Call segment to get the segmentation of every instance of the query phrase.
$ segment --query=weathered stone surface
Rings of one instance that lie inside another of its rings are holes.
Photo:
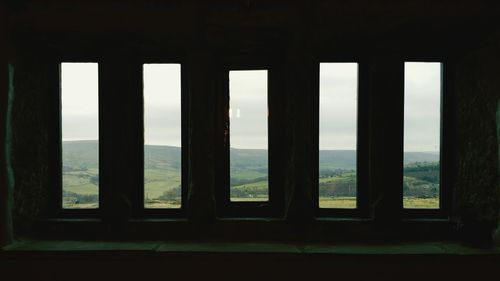
[[[205,224],[210,223],[214,220],[216,215],[215,194],[216,170],[217,164],[216,157],[224,157],[221,155],[215,155],[216,148],[214,143],[215,139],[214,133],[216,132],[216,86],[214,73],[211,67],[211,59],[209,54],[205,52],[197,52],[189,58],[190,73],[187,75],[192,84],[189,88],[189,114],[188,143],[189,154],[188,165],[189,176],[188,179],[188,199],[187,203],[188,211],[188,217],[190,221]]]
[[[7,167],[8,165],[7,126],[9,102],[9,75],[7,51],[7,23],[5,19],[5,11],[3,6],[0,6],[0,89],[0,247],[9,243],[12,239],[12,225],[10,209],[11,205],[11,198],[12,198],[9,181],[9,176]]]
[[[499,185],[498,144],[496,118],[498,101],[500,97],[500,84],[498,78],[498,65],[500,65],[499,44],[495,44],[477,50],[459,59],[456,70],[454,100],[455,104],[453,121],[455,129],[454,142],[454,159],[453,210],[453,216],[458,219],[460,231],[463,239],[469,243],[487,245],[492,242],[492,233],[498,222],[500,206],[499,197],[500,190]]]
[[[375,221],[382,224],[392,224],[400,219],[402,206],[402,169],[401,164],[403,160],[403,122],[404,64],[399,56],[383,55],[373,60],[370,66],[371,74],[369,86],[371,94],[369,131],[370,137],[369,170],[371,181],[370,195],[371,199],[370,210]]]
[[[33,54],[33,57],[18,57],[15,63],[15,71],[13,84],[12,109],[10,118],[12,123],[11,148],[10,152],[14,178],[14,206],[13,211],[15,232],[29,231],[31,222],[45,211],[50,190],[49,181],[49,134],[48,125],[51,121],[49,111],[49,97],[48,76],[49,72],[40,56]],[[32,75],[37,72],[41,75]]]
[[[315,68],[312,64],[311,55],[307,47],[296,38],[294,44],[289,50],[287,56],[287,67],[285,67],[285,88],[286,97],[283,98],[287,120],[286,128],[285,159],[285,174],[290,175],[285,178],[285,212],[287,220],[293,223],[306,223],[312,220],[314,216],[314,206],[313,192],[314,184],[313,175],[315,174],[310,164],[315,157],[309,153],[309,148],[316,146],[312,143],[315,138],[303,136],[312,136],[314,129],[311,125],[314,119],[313,109],[312,111],[313,102],[312,95],[314,79],[312,70]]]
[[[498,149],[498,157],[499,161],[498,170],[498,175],[500,178],[500,98],[498,101],[496,116],[497,135]],[[498,246],[500,245],[500,222],[499,222],[496,230],[493,237],[494,237],[495,244]],[[499,195],[500,197],[500,193],[499,191]],[[500,199],[499,197],[499,201],[500,203]],[[499,210],[499,214],[500,216],[500,212]]]
[[[99,116],[101,129],[99,135],[100,171],[105,171],[100,173],[100,194],[106,203],[101,205],[104,219],[116,223],[124,223],[132,216],[133,210],[142,208],[143,202],[133,200],[134,196],[142,199],[142,189],[140,188],[143,183],[141,176],[143,166],[140,160],[140,154],[143,150],[144,139],[143,141],[141,120],[142,108],[142,96],[137,94],[142,92],[142,78],[141,65],[130,59],[128,63],[123,60],[124,57],[132,57],[129,53],[116,50],[113,55],[109,55],[99,63],[99,105],[101,109]],[[119,233],[121,226],[116,225]]]
[[[500,65],[499,45],[490,43],[490,33],[498,28],[500,6],[490,1],[466,0],[452,6],[434,1],[386,1],[383,6],[379,1],[271,1],[221,1],[211,4],[207,1],[129,1],[120,5],[105,1],[74,1],[70,4],[48,4],[34,0],[12,8],[10,16],[16,40],[17,60],[13,62],[15,74],[12,110],[12,160],[15,182],[15,205],[13,209],[17,233],[32,233],[31,222],[44,214],[52,185],[49,180],[51,159],[48,147],[54,142],[48,128],[58,120],[51,120],[53,94],[49,66],[45,60],[44,47],[63,54],[76,54],[100,57],[125,48],[125,55],[115,55],[116,63],[123,63],[123,76],[131,74],[125,70],[134,54],[166,54],[186,58],[188,84],[188,162],[189,174],[187,188],[188,219],[195,224],[211,224],[216,218],[217,178],[220,172],[216,168],[222,156],[215,152],[221,138],[218,134],[218,108],[214,107],[221,92],[216,81],[222,81],[216,72],[223,56],[261,55],[270,49],[284,57],[279,75],[283,76],[281,104],[284,113],[282,170],[284,206],[282,212],[298,231],[305,229],[305,222],[314,221],[315,183],[310,147],[314,146],[313,112],[316,78],[311,74],[318,60],[378,60],[370,73],[374,100],[368,106],[380,111],[370,120],[374,126],[370,136],[370,149],[379,151],[371,155],[370,180],[364,188],[370,188],[371,218],[398,222],[401,214],[399,164],[401,157],[400,109],[394,109],[389,103],[401,95],[401,71],[396,69],[408,57],[452,58],[460,53],[455,69],[452,134],[448,144],[454,147],[450,179],[453,190],[452,215],[457,222],[464,240],[477,244],[490,243],[491,233],[498,223],[500,209],[498,127],[497,115],[500,90],[498,65]],[[130,181],[113,179],[117,173],[111,175],[118,195],[111,199],[112,204],[105,210],[110,219],[128,220],[134,203],[130,202],[133,186],[119,191],[119,185]],[[2,56],[0,119],[1,129],[4,133],[5,99],[5,62]],[[121,115],[141,102],[129,97],[122,100],[127,106],[115,111]],[[128,141],[120,147],[137,146],[140,142],[130,130],[126,134]],[[7,204],[0,204],[0,228],[5,229]],[[110,76],[117,85],[121,80],[109,69]],[[139,161],[122,155],[122,161]],[[134,122],[136,116],[128,116],[127,122]],[[117,150],[110,150],[110,156],[121,152]],[[138,180],[130,172],[127,179]],[[384,155],[386,145],[392,152]],[[6,181],[0,173],[0,185]],[[4,200],[10,196],[2,193],[0,197]],[[5,164],[0,164],[0,169],[5,172]],[[129,171],[142,168],[134,165]]]

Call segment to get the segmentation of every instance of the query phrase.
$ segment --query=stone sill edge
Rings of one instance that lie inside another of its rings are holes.
[[[28,253],[98,253],[112,252],[119,253],[166,253],[196,253],[223,254],[227,253],[256,254],[300,254],[355,255],[456,255],[460,256],[483,255],[491,255],[500,256],[500,247],[489,249],[480,249],[467,247],[453,242],[394,243],[368,244],[312,244],[244,242],[194,242],[136,241],[121,241],[117,242],[105,241],[93,241],[37,240],[35,241],[19,241],[4,247],[0,251],[0,256],[4,255]]]

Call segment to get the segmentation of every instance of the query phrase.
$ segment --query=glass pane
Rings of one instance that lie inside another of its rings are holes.
[[[99,161],[98,120],[98,63],[61,63],[61,103],[62,135],[62,181],[63,191],[62,206],[67,209],[98,208],[99,198]]]
[[[405,92],[404,115],[404,152],[403,203],[405,208],[439,208],[439,193],[440,181],[439,177],[440,165],[439,159],[440,153],[441,79],[441,63],[430,63],[409,62],[405,64]]]
[[[144,92],[144,193],[144,200],[145,208],[181,208],[181,202],[182,172],[181,157],[181,77],[179,64],[143,64]]]
[[[253,70],[251,71],[230,71],[230,107],[229,111],[230,127],[230,201],[268,201],[268,147],[267,126],[268,122],[267,93],[267,70]]]
[[[356,208],[357,184],[356,170],[357,124],[357,101],[358,63],[320,63],[320,106],[319,113],[320,117],[319,130],[319,208]]]

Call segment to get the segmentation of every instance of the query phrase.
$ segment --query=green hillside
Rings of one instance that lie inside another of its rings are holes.
[[[78,167],[85,164],[88,168],[97,167],[97,162],[98,148],[97,141],[65,141],[63,144],[63,163],[69,167]],[[267,162],[267,150],[257,149],[238,149],[230,148],[230,162],[233,169],[238,171],[245,170],[252,170],[260,174],[266,172]],[[179,147],[152,145],[146,145],[144,150],[147,169],[148,167],[180,169],[181,165],[180,159],[181,151]],[[355,169],[356,163],[356,154],[354,150],[322,150],[319,154],[320,167],[328,167],[334,169],[351,170]],[[407,164],[419,162],[434,162],[438,161],[439,156],[437,152],[406,152],[404,155],[404,163]]]
[[[66,206],[77,206],[93,203],[96,207],[99,180],[98,167],[98,141],[71,141],[63,143],[63,188]],[[181,172],[181,151],[179,147],[153,145],[146,145],[144,150],[145,162],[145,196],[147,202],[156,202],[160,200],[179,200],[180,196]],[[267,180],[267,150],[251,149],[232,149],[230,150],[231,188],[231,197],[236,198],[267,198],[268,191]],[[355,170],[356,166],[356,152],[351,150],[326,150],[319,153],[320,168],[320,196],[329,197],[341,196],[346,197],[355,196],[356,190]],[[405,195],[431,197],[437,194],[439,180],[438,177],[439,167],[435,164],[438,159],[438,154],[429,152],[411,152],[405,154],[405,172],[404,185]]]
[[[89,168],[97,168],[98,160],[98,155],[99,151],[98,148],[97,141],[90,140],[88,141],[65,141],[62,143],[63,161],[64,166],[72,168],[76,168],[83,165]]]

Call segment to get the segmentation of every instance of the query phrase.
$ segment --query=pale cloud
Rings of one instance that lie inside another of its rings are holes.
[[[405,64],[405,117],[404,124],[405,128],[404,143],[404,151],[439,151],[440,143],[441,87],[441,63],[423,63],[409,62]]]
[[[320,107],[319,111],[320,117],[320,142],[319,146],[321,150],[352,150],[356,149],[357,139],[356,135],[357,131],[357,125],[358,65],[355,63],[320,63]]]
[[[180,64],[145,64],[143,67],[144,91],[144,136],[146,144],[180,146],[181,144],[181,87]]]
[[[61,87],[62,91],[61,95],[62,119],[62,136],[63,140],[94,140],[98,138],[98,67],[97,63],[61,63]]]
[[[320,149],[356,149],[358,64],[354,63],[321,63],[320,68]],[[405,151],[439,151],[441,67],[440,63],[405,63],[405,136],[404,143]],[[180,108],[181,90],[180,64],[144,64],[144,71],[145,144],[181,146],[181,112]],[[267,149],[268,112],[267,101],[267,70],[256,70],[252,71],[230,71],[230,105],[233,114],[230,119],[231,147],[242,148]],[[62,112],[63,140],[98,139],[98,71],[96,63],[63,63],[62,68]]]
[[[230,146],[236,148],[267,149],[268,145],[268,126],[267,87],[267,70],[254,70],[250,71],[230,71],[229,77],[231,118],[230,119]]]

